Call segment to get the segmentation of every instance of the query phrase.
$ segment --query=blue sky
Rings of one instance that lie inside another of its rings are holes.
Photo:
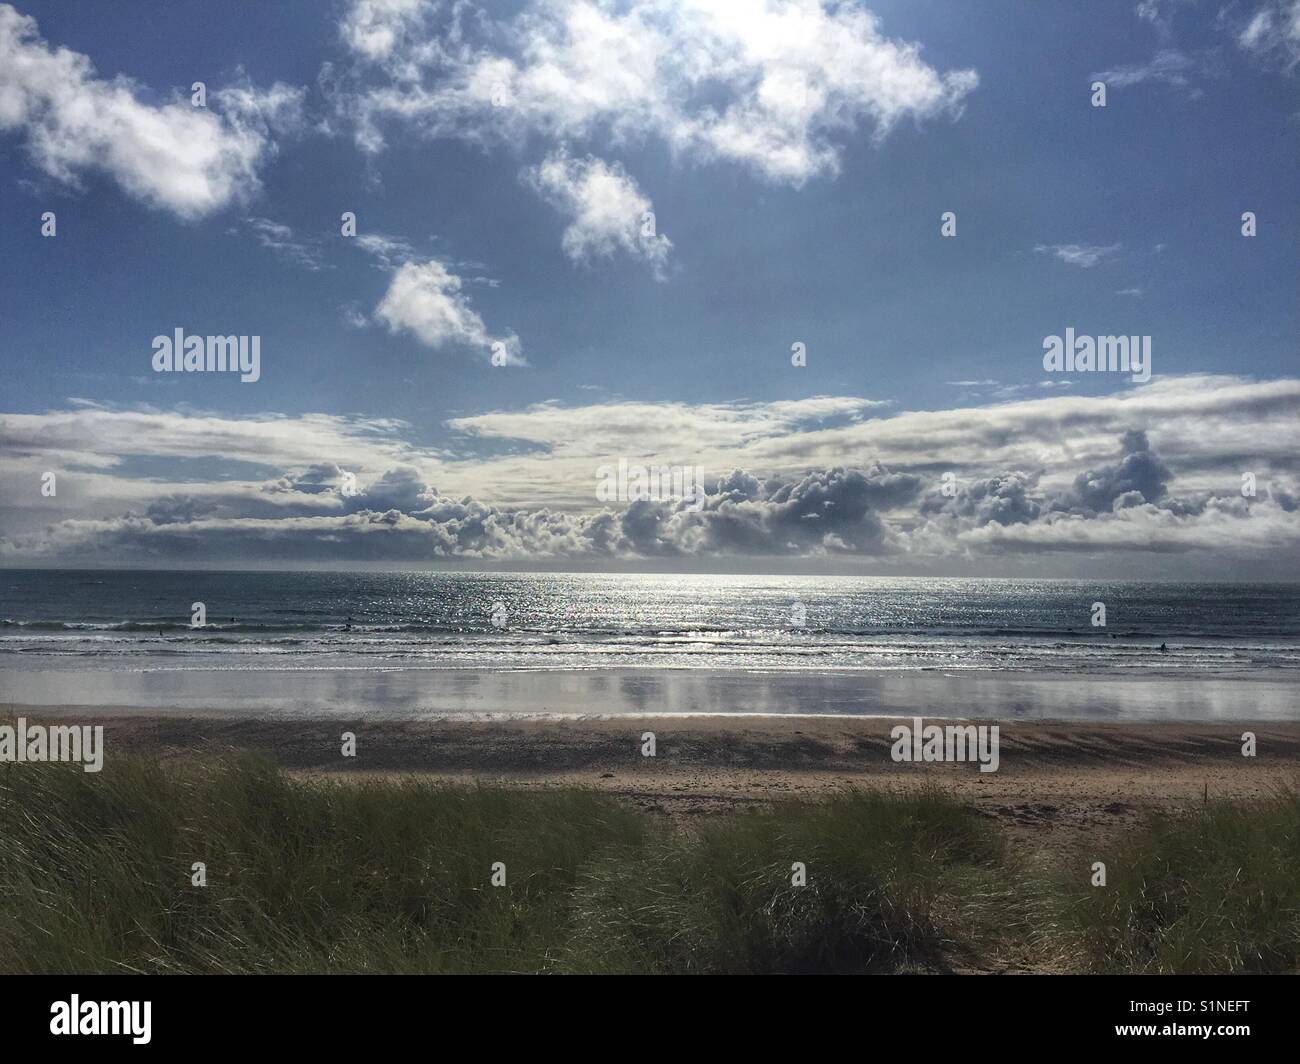
[[[1289,2],[997,3],[629,2],[456,5],[420,0],[240,6],[23,4],[0,19],[0,213],[0,301],[7,382],[0,408],[10,501],[0,513],[0,558],[11,562],[432,560],[719,564],[777,556],[827,566],[1073,572],[1121,551],[1134,568],[1265,570],[1295,544],[1300,4]],[[705,516],[656,500],[601,514],[591,489],[599,465],[618,460],[704,466],[712,487]],[[1144,385],[1114,373],[1045,375],[1042,339],[1065,331],[1151,336],[1153,377]],[[260,335],[261,378],[152,372],[152,338],[181,326],[191,333]],[[1078,477],[1114,482],[1113,496],[1085,507]],[[927,503],[945,470],[965,493]],[[398,530],[380,547],[377,515],[395,512]],[[760,486],[712,489],[739,468]],[[60,474],[54,499],[31,488],[49,470]],[[189,107],[193,81],[206,82],[208,108]],[[491,364],[491,341],[507,343],[511,365]],[[358,237],[340,235],[341,212],[357,213]],[[346,470],[359,479],[359,496],[335,491]],[[41,212],[57,213],[57,237],[41,236]],[[1236,490],[1247,471],[1264,485],[1254,497]],[[1107,83],[1107,107],[1090,105],[1092,82]],[[942,212],[956,212],[957,236],[940,236]],[[1243,238],[1241,212],[1254,211],[1259,234]],[[807,366],[790,365],[793,342],[806,344]]]

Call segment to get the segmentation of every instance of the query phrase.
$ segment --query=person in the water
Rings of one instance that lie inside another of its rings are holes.
[[[1167,644],[1162,642],[1159,649],[1162,652],[1168,653],[1168,649]]]

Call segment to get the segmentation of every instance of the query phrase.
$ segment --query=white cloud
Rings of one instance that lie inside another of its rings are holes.
[[[563,250],[574,262],[587,263],[596,258],[608,258],[620,252],[643,260],[651,265],[657,278],[664,279],[667,259],[673,245],[669,237],[658,233],[652,202],[618,163],[610,164],[590,156],[577,160],[561,150],[551,154],[540,164],[525,171],[524,181],[571,219],[562,237]]]
[[[305,124],[304,104],[305,90],[278,82],[265,89],[258,89],[241,72],[240,79],[234,84],[218,89],[214,95],[223,115],[232,122],[240,126],[263,129],[284,137],[300,133]]]
[[[321,256],[320,248],[315,244],[296,239],[290,226],[265,218],[255,216],[244,219],[244,223],[253,234],[258,243],[284,260],[314,272],[320,271],[326,268]]]
[[[135,84],[122,76],[108,81],[97,76],[88,57],[66,49],[53,50],[39,35],[36,22],[6,4],[0,6],[0,131],[21,131],[32,163],[54,179],[75,186],[85,173],[104,172],[132,197],[185,219],[199,218],[252,195],[259,187],[258,169],[275,150],[271,132],[291,126],[301,104],[301,91],[278,84],[263,92],[245,84],[214,94],[213,102],[222,104],[222,112],[192,106],[187,98],[155,106],[140,101]]]
[[[495,456],[475,461],[474,492],[516,504],[576,505],[587,495],[592,466],[617,454],[650,464],[700,464],[710,471],[740,467],[786,476],[874,459],[897,469],[952,470],[963,476],[985,476],[1007,469],[1042,469],[1046,487],[1067,485],[1079,464],[1102,462],[1125,430],[1151,425],[1151,440],[1186,482],[1210,483],[1218,456],[1253,456],[1255,472],[1293,468],[1300,449],[1300,380],[1257,382],[1230,376],[1167,377],[1108,396],[1054,394],[987,405],[882,414],[871,400],[836,396],[785,403],[734,403],[718,404],[607,402],[573,407],[550,403],[453,419],[451,428],[495,442]],[[507,440],[531,443],[525,454],[501,453]]]
[[[462,291],[462,280],[437,259],[424,262],[405,262],[394,271],[387,290],[373,315],[392,332],[409,332],[425,345],[435,349],[451,346],[469,347],[485,354],[491,353],[494,344],[499,343],[507,364],[525,365],[519,351],[519,342],[516,336],[495,337],[490,335],[481,316],[473,309],[467,296]]]
[[[1203,551],[1232,556],[1285,557],[1300,548],[1300,525],[1295,514],[1265,500],[1249,508],[1248,518],[1230,511],[1221,501],[1197,515],[1181,514],[1153,505],[1136,505],[1097,520],[1059,513],[1031,523],[1006,525],[992,523],[960,533],[959,543],[982,552],[1013,553],[1058,552],[1089,553],[1102,556],[1108,553],[1135,552],[1149,555]]]
[[[1285,67],[1290,69],[1300,62],[1300,0],[1270,0],[1258,9],[1238,34],[1237,41],[1242,49],[1258,56],[1273,56],[1280,57]]]
[[[362,233],[353,238],[358,247],[375,257],[380,267],[387,269],[396,269],[399,265],[416,258],[416,252],[408,242],[398,238],[376,233]]]
[[[768,555],[900,559],[925,568],[988,555],[1015,556],[1027,571],[1059,573],[1060,561],[1030,570],[1033,557],[1093,557],[1103,573],[1120,562],[1197,555],[1190,571],[1241,564],[1287,565],[1300,545],[1300,380],[1254,381],[1230,377],[1164,378],[1113,396],[1057,396],[963,409],[879,414],[879,404],[859,398],[826,396],[778,403],[599,403],[575,408],[551,404],[457,420],[448,426],[463,437],[455,453],[411,445],[411,426],[395,421],[323,416],[227,418],[197,413],[110,409],[90,403],[44,414],[0,415],[0,556],[17,561],[93,558],[111,563],[166,558],[329,560],[699,558]],[[608,509],[595,499],[597,468],[619,457],[646,464],[701,464],[711,492],[700,510],[646,502]],[[58,499],[42,499],[35,487],[44,469],[58,472]],[[1241,496],[1242,472],[1256,474],[1258,497]],[[956,475],[956,496],[939,491],[943,472]],[[355,475],[356,495],[341,493],[345,471]],[[141,474],[132,458],[148,457],[152,475]],[[183,476],[160,478],[169,461]]]
[[[448,424],[453,430],[484,439],[515,440],[543,446],[549,461],[577,458],[585,462],[610,455],[636,454],[648,459],[672,461],[670,456],[686,445],[695,454],[706,454],[714,460],[720,450],[731,450],[731,457],[714,465],[730,463],[760,439],[788,437],[822,423],[848,421],[889,404],[880,401],[853,397],[819,396],[801,400],[715,403],[613,401],[573,407],[550,402],[535,404],[519,411],[495,412],[452,419]]]
[[[437,5],[426,0],[354,0],[343,19],[340,28],[340,37],[349,48],[373,61],[388,60],[400,45],[409,48],[415,43],[409,38],[423,26],[427,17],[435,10]]]
[[[1122,88],[1149,82],[1158,82],[1186,89],[1193,98],[1200,96],[1200,90],[1192,87],[1192,77],[1201,71],[1201,64],[1193,57],[1174,48],[1163,48],[1145,63],[1126,65],[1091,74],[1091,79],[1104,81],[1109,88]]]
[[[1121,247],[1119,243],[1107,246],[1099,246],[1072,244],[1052,245],[1038,245],[1033,249],[1036,253],[1052,255],[1063,262],[1083,268],[1090,268],[1117,253]]]
[[[355,303],[347,303],[341,309],[341,316],[344,324],[351,328],[358,329],[365,329],[370,323],[368,318]]]
[[[863,127],[880,140],[901,121],[956,113],[979,80],[973,69],[941,73],[921,59],[919,45],[884,37],[877,17],[859,7],[820,0],[632,0],[618,5],[602,0],[531,0],[517,15],[499,22],[453,18],[442,36],[411,28],[429,23],[435,5],[406,5],[382,18],[373,0],[358,0],[345,16],[343,37],[369,71],[336,100],[342,113],[354,123],[358,141],[368,151],[382,148],[384,123],[403,120],[430,136],[461,136],[480,141],[540,134],[561,145],[601,136],[612,144],[655,136],[680,155],[739,163],[768,180],[796,185],[839,171],[842,142]]]

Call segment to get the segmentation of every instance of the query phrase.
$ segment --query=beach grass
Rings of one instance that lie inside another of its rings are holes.
[[[1274,795],[1249,802],[1210,802],[1200,811],[1179,817],[1155,815],[1138,831],[1105,856],[1106,886],[1061,889],[1060,931],[1066,944],[1082,956],[1088,971],[1104,973],[1201,974],[1295,973],[1300,970],[1300,792],[1285,788]]]
[[[635,860],[597,862],[585,869],[574,892],[575,942],[582,966],[599,971],[794,973],[943,971],[997,939],[1013,885],[1006,878],[1002,840],[988,825],[936,790],[908,796],[848,789],[824,802],[782,802],[766,810],[724,817],[703,824],[689,834],[656,832]]]
[[[853,792],[831,801],[723,818],[690,832],[590,791],[441,786],[412,779],[344,783],[293,779],[257,757],[243,756],[164,767],[141,758],[117,758],[96,775],[65,765],[0,766],[0,969],[9,972],[297,972],[884,971],[943,968],[946,954],[964,944],[973,909],[989,909],[1000,845],[991,830],[936,793],[907,799]],[[807,866],[807,886],[793,886],[795,861]],[[206,886],[193,885],[195,861],[206,865]],[[496,862],[504,863],[505,887],[490,883]]]
[[[1005,958],[1050,957],[1050,970],[1173,972],[1294,971],[1297,966],[1300,803],[1293,792],[1250,805],[1212,805],[1189,818],[1157,820],[1106,855],[1109,887],[1086,889],[1029,869],[996,826],[937,789],[904,795],[849,789],[821,801],[792,801],[682,824],[593,791],[444,785],[409,777],[326,780],[290,776],[259,756],[232,754],[163,764],[140,756],[116,757],[98,774],[64,764],[0,764],[0,971],[8,973],[481,973],[689,973],[933,972],[1001,969]],[[203,864],[207,885],[195,885],[196,863]]]

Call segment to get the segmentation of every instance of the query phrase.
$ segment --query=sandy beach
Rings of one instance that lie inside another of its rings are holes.
[[[1030,851],[1055,860],[1137,824],[1148,811],[1186,811],[1211,798],[1250,799],[1300,779],[1300,723],[1220,724],[1001,722],[999,771],[981,774],[975,764],[915,764],[892,761],[890,731],[898,718],[826,716],[699,715],[376,721],[360,714],[351,719],[235,719],[226,714],[174,716],[139,712],[95,715],[104,726],[107,758],[119,749],[171,759],[211,756],[229,749],[257,750],[292,772],[346,778],[408,774],[461,783],[488,782],[531,788],[583,785],[682,821],[785,799],[815,799],[851,785],[900,790],[936,783],[1022,840]],[[83,710],[4,706],[4,717],[25,716],[29,722],[90,719]],[[1242,734],[1249,730],[1256,735],[1257,757],[1242,756]],[[341,735],[356,734],[356,757],[341,757]],[[655,733],[656,757],[642,756],[642,735]]]

